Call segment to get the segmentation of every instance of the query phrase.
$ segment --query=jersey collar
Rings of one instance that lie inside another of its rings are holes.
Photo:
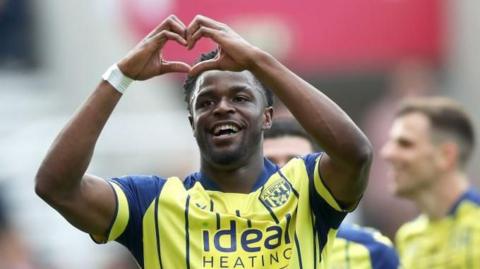
[[[256,181],[252,188],[251,192],[253,192],[262,187],[266,182],[274,173],[278,171],[279,167],[266,158],[264,158],[264,166],[262,172]],[[195,179],[195,181],[199,181],[202,185],[204,189],[209,190],[216,191],[220,191],[220,189],[218,185],[212,180],[207,177],[207,176],[200,172],[198,172],[192,175]]]
[[[449,216],[455,215],[462,202],[466,201],[470,201],[476,204],[480,205],[480,195],[473,187],[469,187],[457,200],[454,204],[447,215],[451,215]]]

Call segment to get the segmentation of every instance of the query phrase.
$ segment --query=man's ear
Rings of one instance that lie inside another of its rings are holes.
[[[459,163],[460,154],[459,150],[459,146],[456,143],[452,142],[444,142],[440,147],[442,159],[441,157],[441,165],[443,169],[447,170],[456,169]]]
[[[269,107],[266,107],[264,111],[264,119],[262,129],[265,130],[270,129],[272,125],[273,121],[273,109],[270,105]]]

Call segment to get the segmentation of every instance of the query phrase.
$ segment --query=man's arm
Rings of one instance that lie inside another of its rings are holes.
[[[250,70],[268,87],[273,90],[300,123],[326,153],[322,158],[318,168],[323,181],[326,186],[332,193],[336,200],[345,208],[354,207],[362,195],[367,183],[369,169],[373,155],[373,151],[370,142],[363,133],[340,107],[324,94],[289,70],[270,55],[259,51],[253,66]]]
[[[106,81],[102,81],[91,95],[60,133],[51,147],[37,172],[35,190],[37,194],[58,211],[72,224],[83,231],[102,237],[106,236],[110,225],[115,213],[115,196],[113,190],[106,181],[98,177],[85,174],[93,154],[95,145],[101,132],[122,94]],[[185,26],[175,16],[171,16],[165,20],[119,62],[118,66],[124,75],[136,80],[145,80],[168,72],[188,72],[191,68],[186,64],[179,62],[168,62],[163,60],[161,56],[161,49],[168,40],[173,40],[185,46]]]
[[[199,63],[193,67],[190,73],[194,75],[209,69],[215,69],[235,71],[249,70],[263,83],[275,92],[306,130],[326,152],[319,166],[324,183],[343,207],[349,208],[355,205],[361,197],[366,186],[370,164],[372,159],[372,147],[367,138],[342,109],[324,94],[295,74],[267,53],[251,45],[233,31],[226,25],[202,16],[197,16],[188,27],[187,38],[190,48],[202,37],[207,37],[219,44],[220,54],[218,58]]]

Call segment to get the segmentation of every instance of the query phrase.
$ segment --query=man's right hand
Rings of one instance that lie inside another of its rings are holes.
[[[162,74],[174,72],[182,72],[186,73],[190,71],[191,67],[186,63],[178,61],[165,61],[162,56],[162,49],[168,40],[172,40],[183,46],[187,47],[186,35],[186,27],[175,15],[171,15],[161,23],[127,54],[117,65],[124,75],[135,80],[145,80]]]
[[[85,174],[88,167],[100,134],[115,107],[122,95],[106,81],[102,81],[62,130],[46,155],[37,173],[35,190],[37,194],[58,211],[71,223],[78,228],[95,236],[96,239],[105,239],[116,212],[116,197],[111,186],[102,178]],[[162,59],[162,50],[166,42],[172,40],[184,46],[188,43],[185,39],[186,27],[176,16],[170,16],[161,23],[141,42],[133,49],[117,64],[124,75],[136,80],[145,80],[165,73],[176,72],[190,72],[190,66],[181,62],[169,62]]]

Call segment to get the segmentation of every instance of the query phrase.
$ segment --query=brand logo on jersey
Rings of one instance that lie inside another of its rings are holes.
[[[250,228],[243,230],[239,230],[235,221],[231,220],[229,229],[222,229],[215,232],[212,235],[210,231],[206,230],[203,231],[204,252],[209,252],[212,245],[218,251],[227,253],[236,252],[239,247],[246,252],[259,252],[262,248],[269,249],[274,249],[280,246],[284,240],[285,244],[290,244],[290,238],[287,232],[281,226],[277,225],[267,227],[264,231],[254,228]]]
[[[282,179],[274,183],[270,186],[263,190],[262,194],[260,195],[260,199],[269,207],[278,207],[286,203],[292,191],[291,192],[291,187],[289,183],[285,180]]]
[[[287,268],[289,261],[292,256],[292,246],[290,237],[288,231],[288,222],[286,227],[279,225],[271,225],[260,229],[253,227],[248,228],[244,227],[245,223],[240,224],[234,220],[230,220],[228,228],[216,230],[217,231],[205,230],[202,231],[203,243],[202,268],[208,269],[227,268]]]

